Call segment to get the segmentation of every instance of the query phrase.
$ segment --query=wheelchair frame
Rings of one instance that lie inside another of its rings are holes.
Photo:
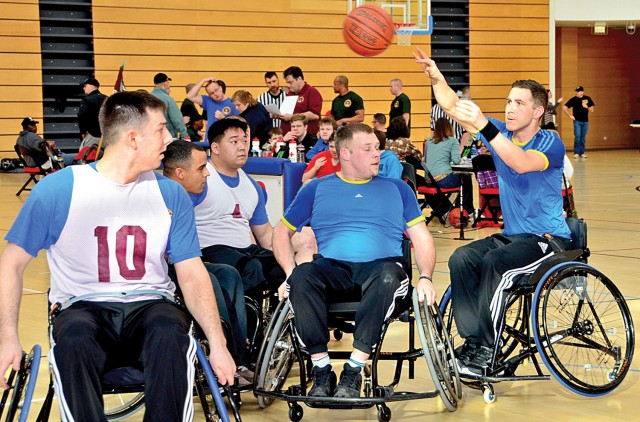
[[[372,363],[365,366],[364,397],[353,398],[311,397],[306,396],[311,364],[309,354],[299,343],[288,301],[281,301],[274,314],[263,343],[256,366],[257,383],[254,392],[261,408],[265,408],[276,399],[287,401],[289,408],[289,417],[291,421],[300,421],[303,416],[303,410],[299,403],[315,408],[348,409],[378,407],[378,421],[390,421],[391,411],[386,403],[400,401],[429,398],[440,396],[449,411],[455,411],[461,395],[461,386],[456,367],[450,363],[454,362],[453,349],[448,336],[436,322],[442,318],[437,307],[419,303],[415,289],[412,294],[412,309],[417,310],[413,316],[410,309],[397,316],[389,318],[384,322],[379,339],[371,357]],[[409,366],[409,378],[413,380],[415,361],[423,355],[426,359],[436,390],[428,392],[395,391],[400,379],[403,362],[407,361]],[[394,319],[409,323],[409,343],[408,350],[401,352],[382,352],[381,347],[389,325]],[[390,360],[396,362],[393,380],[387,385],[381,385],[378,376],[377,365],[380,360]],[[299,383],[282,390],[283,386],[295,361],[300,368]],[[351,353],[347,351],[330,351],[331,358],[348,359]],[[422,349],[415,348],[414,320],[417,324]],[[275,358],[274,351],[280,352]]]
[[[501,317],[498,340],[494,349],[490,365],[481,376],[461,375],[466,385],[483,391],[484,402],[491,403],[496,400],[493,384],[504,381],[549,380],[550,376],[542,372],[542,364],[565,387],[574,393],[590,397],[597,397],[610,393],[622,382],[629,370],[635,348],[635,334],[631,315],[623,296],[611,281],[599,271],[585,262],[590,251],[581,249],[557,253],[549,258],[531,275],[528,285],[518,287],[507,294]],[[444,325],[454,341],[457,333],[451,315],[450,285],[444,294],[440,306]],[[515,375],[516,368],[525,361],[532,361],[536,375]],[[607,321],[603,320],[596,309],[602,304],[606,305]],[[616,344],[616,337],[625,337],[625,345]],[[580,362],[576,353],[566,352],[572,348],[581,351]],[[597,360],[593,362],[589,361],[590,352],[595,353]],[[614,321],[610,314],[619,311],[619,318]],[[517,355],[511,356],[519,345],[521,349]],[[624,324],[623,331],[613,323]],[[565,358],[573,359],[570,364],[563,362]],[[593,286],[589,282],[589,276],[593,277]]]
[[[196,360],[195,365],[194,388],[200,400],[207,421],[230,421],[221,391],[204,349],[208,349],[208,342],[194,323],[191,335],[196,339]],[[30,407],[40,362],[41,350],[40,345],[35,345],[30,354],[23,355],[21,367],[17,374],[13,370],[10,375],[9,384],[15,377],[14,393],[9,406],[7,421],[13,421],[18,409],[22,409],[19,422],[26,421]],[[144,384],[136,381],[121,385],[105,385],[103,380],[103,394],[110,395],[134,394],[133,397],[120,398],[120,405],[112,409],[105,408],[105,415],[108,420],[115,421],[125,419],[134,414],[144,406]],[[55,392],[53,385],[53,377],[50,373],[49,385],[45,399],[36,420],[38,422],[47,422],[49,418]],[[109,294],[79,296],[70,300],[63,305],[55,304],[49,315],[49,327],[58,312],[76,302],[85,299],[90,296],[109,296]],[[229,401],[236,420],[241,421],[238,411],[238,407],[233,398],[233,394],[230,387],[226,386],[222,388]],[[177,302],[172,296],[154,291],[143,290],[132,293],[123,292],[116,294],[120,296],[130,294],[155,294],[163,297],[170,301]],[[0,417],[2,415],[10,389],[4,392],[0,405]],[[128,367],[121,367],[109,372],[125,369],[136,371],[141,375],[141,371]]]

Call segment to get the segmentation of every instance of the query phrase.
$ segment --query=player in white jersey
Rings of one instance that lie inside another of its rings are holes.
[[[110,96],[101,107],[100,120],[105,148],[103,160],[89,166],[73,166],[44,178],[33,190],[5,238],[8,242],[0,259],[0,369],[4,374],[9,365],[18,368],[22,349],[18,339],[18,313],[25,267],[40,249],[46,249],[51,275],[51,304],[85,295],[94,296],[79,300],[60,312],[53,321],[51,332],[52,346],[49,357],[63,420],[92,421],[106,420],[102,406],[100,377],[111,368],[124,365],[142,369],[145,377],[146,420],[178,421],[193,419],[192,391],[195,344],[188,334],[190,320],[184,312],[158,294],[173,295],[176,285],[168,278],[166,257],[174,264],[186,306],[209,340],[211,347],[210,362],[222,385],[233,381],[235,365],[227,350],[209,277],[200,259],[192,206],[185,192],[178,184],[152,172],[159,165],[171,136],[167,131],[163,103],[149,94],[140,92],[122,92]],[[0,387],[7,388],[5,380],[0,378]]]

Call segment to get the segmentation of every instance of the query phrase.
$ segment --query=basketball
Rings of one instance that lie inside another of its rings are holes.
[[[461,221],[460,214],[460,210],[459,208],[455,208],[450,211],[450,212],[448,216],[449,223],[450,223],[452,227],[459,228],[460,228],[461,224],[465,226],[466,227],[468,220],[468,215],[467,210],[463,211],[462,224]]]
[[[367,57],[374,56],[380,54],[386,50],[392,42],[395,29],[391,16],[383,9],[376,5],[366,4],[354,9],[346,18],[343,25],[343,35],[346,43],[352,51],[359,55]]]

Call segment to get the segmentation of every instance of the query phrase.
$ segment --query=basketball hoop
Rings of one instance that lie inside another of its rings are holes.
[[[411,46],[411,38],[415,25],[414,23],[394,23],[395,27],[396,27],[397,43],[400,46]]]

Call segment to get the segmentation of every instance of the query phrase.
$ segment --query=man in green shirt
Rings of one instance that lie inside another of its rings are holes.
[[[359,122],[364,122],[364,107],[362,98],[354,92],[349,90],[348,83],[348,77],[341,75],[334,78],[333,89],[338,95],[332,102],[331,114],[339,127],[348,123]]]
[[[187,129],[182,114],[179,109],[175,100],[170,95],[171,88],[170,83],[171,79],[165,73],[159,73],[154,76],[154,80],[155,88],[149,93],[165,103],[166,107],[164,114],[166,122],[166,127],[174,139],[178,138],[183,139],[187,134]]]
[[[390,82],[390,91],[395,97],[390,106],[389,121],[392,121],[395,117],[402,116],[405,120],[405,121],[410,132],[411,103],[409,97],[403,93],[403,85],[401,79],[392,79]]]

